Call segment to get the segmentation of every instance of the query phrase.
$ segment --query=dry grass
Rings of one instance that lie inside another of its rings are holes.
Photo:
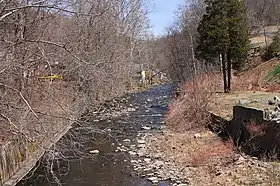
[[[228,142],[223,142],[212,133],[208,131],[201,133],[202,138],[194,138],[194,132],[179,133],[175,133],[171,131],[165,131],[164,135],[158,134],[151,136],[147,144],[148,149],[156,154],[161,153],[165,156],[162,156],[163,160],[168,162],[172,161],[177,168],[188,174],[192,184],[190,185],[213,186],[218,186],[216,185],[225,186],[253,185],[272,186],[279,185],[280,181],[279,175],[280,171],[280,167],[278,163],[266,163],[247,157],[243,158],[235,153],[235,149],[231,140]]]
[[[250,39],[251,44],[258,45],[256,46],[264,47],[266,46],[266,42],[265,40],[267,40],[268,45],[269,44],[272,42],[272,38],[267,37],[266,39],[265,38],[264,36],[257,36]]]
[[[233,154],[234,146],[232,141],[226,142],[221,141],[221,139],[211,132],[207,131],[201,133],[202,138],[194,138],[194,132],[179,133],[175,133],[167,131],[164,135],[157,135],[152,138],[150,144],[151,149],[154,148],[153,150],[155,151],[159,150],[163,152],[167,156],[173,158],[176,163],[180,166],[192,166],[190,167],[204,166],[214,164],[218,164],[222,163]]]
[[[250,38],[250,40],[251,44],[256,45],[261,47],[265,47],[266,45],[266,40],[269,45],[272,41],[273,37],[274,36],[276,35],[278,30],[278,26],[268,26],[266,27],[265,28],[267,34],[266,34],[267,36],[265,40],[264,32],[262,29],[259,34],[260,35]]]
[[[257,136],[263,136],[265,133],[265,127],[263,125],[259,125],[253,122],[251,122],[247,124],[247,129],[248,131],[251,135],[256,137]]]
[[[280,84],[265,84],[263,80],[267,74],[275,68],[280,62],[280,61],[275,60],[273,61],[267,61],[256,67],[247,71],[243,72],[232,78],[232,94],[226,94],[228,98],[230,103],[227,104],[226,100],[220,99],[221,94],[213,95],[213,93],[218,92],[222,90],[222,76],[218,73],[213,73],[205,75],[199,76],[194,82],[190,81],[185,84],[181,86],[182,94],[174,101],[169,105],[169,111],[166,118],[167,127],[172,130],[185,132],[185,131],[201,129],[208,123],[209,119],[207,109],[216,110],[220,113],[225,109],[225,113],[223,116],[230,119],[232,116],[232,106],[236,104],[237,99],[246,99],[246,97],[241,98],[237,92],[250,91],[276,92],[280,92]]]
[[[219,89],[221,81],[219,76],[213,73],[213,74],[204,75],[197,78],[195,81],[191,81],[182,86],[181,88],[183,91],[179,98],[172,102],[169,106],[169,111],[166,119],[167,127],[173,130],[178,131],[185,131],[201,129],[208,123],[209,119],[209,115],[207,111],[207,105],[209,101],[211,94]]]
[[[212,74],[198,77],[196,83],[190,82],[182,86],[182,94],[170,106],[166,121],[167,127],[171,131],[167,131],[162,135],[157,135],[152,137],[149,148],[156,152],[161,152],[165,155],[164,158],[175,163],[180,168],[191,171],[194,185],[212,186],[217,185],[227,185],[231,186],[238,185],[280,185],[279,172],[280,174],[280,166],[271,166],[271,163],[264,163],[257,160],[248,159],[240,161],[233,158],[236,156],[233,140],[226,142],[221,141],[217,136],[210,132],[205,130],[205,126],[209,123],[209,116],[206,111],[210,108],[221,116],[230,120],[232,117],[233,106],[241,99],[245,100],[270,98],[280,90],[278,85],[268,85],[263,82],[264,78],[280,61],[268,61],[252,69],[233,77],[232,86],[233,92],[228,94],[218,93],[222,88],[222,75]],[[266,130],[261,126],[253,123],[249,123],[247,128],[252,136],[262,136]],[[199,130],[202,138],[195,139],[194,134]]]
[[[201,148],[195,153],[193,158],[192,161],[193,166],[197,166],[217,164],[225,163],[229,160],[227,159],[232,156],[235,148],[234,145],[233,140],[230,140],[226,142],[222,142],[221,140],[214,138],[210,140],[201,145]]]
[[[280,61],[276,60],[272,60],[274,61],[268,61],[261,64],[254,68],[247,71],[241,73],[236,76],[233,77],[233,91],[264,91],[271,92],[271,91],[275,92],[279,92],[279,85],[275,84],[272,85],[266,84],[263,81],[266,75],[273,70],[280,62]]]

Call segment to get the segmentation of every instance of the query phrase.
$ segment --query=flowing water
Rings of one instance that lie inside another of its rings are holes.
[[[131,101],[127,107],[137,108],[135,112],[130,112],[127,115],[103,121],[92,121],[92,126],[97,126],[108,132],[100,133],[96,132],[91,128],[81,130],[75,138],[78,139],[79,143],[71,141],[72,134],[67,134],[59,143],[64,145],[64,154],[68,154],[67,159],[60,158],[54,162],[55,167],[54,172],[62,185],[71,186],[148,186],[152,184],[144,178],[142,179],[133,174],[133,168],[130,163],[128,153],[124,152],[116,152],[116,148],[122,143],[124,139],[130,139],[132,145],[138,136],[144,133],[152,134],[161,130],[164,126],[164,116],[168,110],[168,105],[172,98],[172,93],[175,87],[175,84],[160,85],[143,92],[129,95]],[[58,185],[53,178],[50,172],[46,167],[46,162],[43,161],[34,172],[19,183],[18,186],[37,186]],[[75,155],[73,149],[76,145],[72,143],[79,144],[79,150],[87,155]],[[88,151],[97,149],[101,152],[99,154],[89,155]],[[151,130],[142,130],[143,126],[151,127]],[[162,182],[158,185],[170,185],[166,182]],[[43,158],[48,160],[48,157]]]

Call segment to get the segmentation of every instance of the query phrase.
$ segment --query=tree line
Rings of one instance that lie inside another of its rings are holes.
[[[249,38],[254,36],[254,34],[266,36],[266,27],[272,25],[279,25],[280,2],[272,0],[259,0],[255,1],[247,0],[227,0],[223,1],[215,0],[194,0],[185,2],[185,4],[180,7],[176,13],[177,20],[171,26],[167,28],[166,35],[159,39],[159,43],[165,51],[165,55],[161,54],[165,60],[161,65],[168,67],[170,76],[181,81],[185,81],[193,78],[197,74],[215,70],[216,71],[221,69],[224,81],[224,91],[228,93],[231,89],[231,78],[232,70],[240,71],[249,62],[248,57],[248,53],[251,46]],[[273,53],[269,50],[276,47],[268,47],[269,53]],[[278,46],[276,43],[272,46]]]

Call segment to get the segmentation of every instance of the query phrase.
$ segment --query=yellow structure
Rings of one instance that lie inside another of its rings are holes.
[[[38,78],[41,79],[52,79],[50,80],[58,79],[62,79],[64,78],[60,75],[52,74],[54,75],[46,76],[42,76]]]

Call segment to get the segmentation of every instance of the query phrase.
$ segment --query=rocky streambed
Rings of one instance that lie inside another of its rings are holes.
[[[73,185],[108,186],[127,186],[131,185],[139,186],[160,185],[165,186],[174,184],[181,185],[187,184],[187,179],[183,179],[183,172],[172,170],[171,166],[162,170],[163,164],[169,164],[160,160],[161,154],[158,154],[158,158],[151,157],[147,149],[146,138],[150,136],[161,132],[165,127],[164,123],[165,115],[168,110],[168,105],[173,97],[174,84],[154,86],[152,89],[139,93],[128,95],[118,100],[113,100],[98,108],[92,109],[82,117],[82,121],[87,125],[76,124],[73,128],[50,152],[46,154],[43,160],[38,164],[38,168],[31,173],[17,185],[56,185],[60,184],[69,186]]]

